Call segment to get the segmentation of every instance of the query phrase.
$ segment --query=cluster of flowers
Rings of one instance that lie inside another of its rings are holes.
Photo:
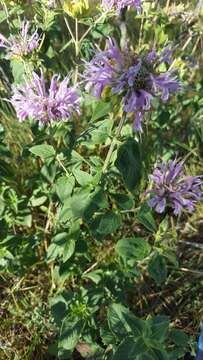
[[[92,91],[96,97],[101,97],[107,92],[117,97],[118,104],[122,104],[122,110],[129,118],[133,117],[133,126],[136,131],[142,131],[142,122],[145,112],[151,109],[153,99],[158,97],[163,101],[168,101],[170,91],[176,93],[180,88],[180,83],[173,70],[166,70],[172,62],[172,51],[168,46],[159,53],[154,49],[147,54],[137,55],[127,48],[121,51],[115,40],[109,39],[107,45],[107,49],[103,51],[98,51],[90,62],[85,64],[85,70],[83,76],[86,91]],[[20,123],[29,118],[33,119],[42,125],[49,124],[55,121],[68,120],[75,114],[80,115],[80,97],[75,87],[68,87],[69,81],[68,77],[61,81],[58,75],[52,76],[49,86],[46,82],[42,69],[41,74],[33,73],[31,78],[20,85],[13,87],[13,94],[11,102],[15,109]],[[200,176],[186,176],[183,170],[185,162],[169,161],[170,162],[158,165],[150,176],[151,188],[145,194],[150,197],[147,203],[159,213],[163,213],[167,207],[172,208],[176,216],[185,208],[189,211],[193,211],[195,204],[201,197],[200,187],[202,183]],[[6,48],[8,59],[18,56],[26,56],[36,50],[39,46],[40,38],[36,30],[33,34],[29,36],[30,22],[23,22],[19,36],[11,36],[7,39],[0,34],[0,46]],[[141,1],[123,1],[116,2],[119,9],[126,5],[139,6]],[[159,69],[162,64],[168,65],[164,67],[165,71]],[[114,5],[116,1],[109,1],[109,6]]]
[[[25,84],[14,87],[11,102],[15,109],[20,122],[24,122],[27,118],[31,118],[37,121],[42,125],[50,123],[54,121],[67,120],[71,118],[74,112],[80,115],[79,96],[73,87],[68,87],[69,79],[67,76],[63,81],[59,82],[59,76],[54,75],[50,81],[50,85],[47,89],[44,77],[42,70],[39,77],[34,71],[33,77],[31,82],[25,82]]]
[[[146,192],[146,195],[151,193],[152,197],[148,201],[149,206],[155,208],[156,212],[161,213],[165,211],[166,207],[172,208],[175,215],[180,214],[183,208],[184,208],[190,212],[194,210],[195,205],[201,198],[201,189],[200,189],[202,182],[200,176],[186,176],[184,173],[184,161],[177,162],[176,160],[172,161],[172,160],[167,163],[160,164],[154,169],[153,174],[149,177],[151,181],[152,188]]]
[[[30,28],[30,24],[29,21],[23,21],[21,27],[19,34],[15,36],[14,35],[10,35],[10,36],[7,40],[1,33],[0,36],[0,47],[2,47],[6,49],[7,55],[6,53],[6,58],[8,59],[25,56],[32,54],[34,50],[35,50],[39,47],[40,43],[40,37],[38,34],[37,29],[31,36],[29,33]]]
[[[173,70],[161,72],[159,70],[160,65],[165,62],[170,64],[172,61],[172,51],[167,47],[158,55],[155,50],[151,51],[148,55],[137,56],[126,48],[124,51],[121,51],[115,41],[108,39],[108,46],[107,50],[98,52],[90,63],[86,63],[86,70],[84,76],[87,84],[86,89],[88,90],[92,89],[94,96],[101,97],[104,90],[108,87],[112,95],[115,94],[119,96],[123,105],[123,112],[134,116],[134,129],[138,131],[142,131],[142,122],[145,111],[149,111],[151,107],[151,102],[154,97],[161,96],[162,101],[167,101],[169,97],[169,91],[176,93],[180,88],[180,84],[177,78],[173,73]]]

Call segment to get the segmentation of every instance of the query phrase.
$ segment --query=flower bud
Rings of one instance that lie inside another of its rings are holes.
[[[97,10],[98,0],[65,0],[63,6],[64,11],[70,15],[71,17],[78,18],[82,18],[95,15],[95,14]]]

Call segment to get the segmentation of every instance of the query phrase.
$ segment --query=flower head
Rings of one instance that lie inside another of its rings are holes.
[[[67,77],[61,82],[59,82],[59,75],[54,75],[51,80],[50,85],[47,89],[44,77],[42,70],[40,76],[33,72],[33,77],[31,82],[27,82],[14,88],[13,94],[11,102],[15,109],[19,120],[21,122],[25,121],[29,117],[43,124],[50,123],[54,121],[57,121],[70,119],[74,112],[75,113],[80,114],[79,105],[79,97],[74,88],[68,88],[69,79]]]
[[[172,51],[167,47],[159,54],[154,50],[147,55],[138,56],[126,49],[121,51],[115,41],[108,39],[107,50],[99,51],[90,62],[86,64],[86,70],[84,76],[87,84],[85,89],[91,90],[95,96],[100,97],[104,89],[108,87],[112,94],[116,94],[121,97],[124,112],[134,116],[134,129],[138,131],[142,131],[142,120],[145,112],[151,109],[151,103],[154,97],[160,97],[162,101],[167,101],[170,92],[176,93],[180,87],[179,81],[172,70],[160,72],[160,65],[164,63],[170,64],[172,61],[171,57]]]
[[[47,0],[47,5],[49,9],[52,9],[56,7],[56,0]]]
[[[14,36],[15,35],[10,35],[8,39],[3,36],[5,35],[0,34],[0,47],[2,47],[6,49],[7,53],[6,58],[21,57],[26,56],[30,54],[39,47],[40,37],[37,32],[37,30],[31,35],[29,35],[30,24],[29,21],[23,21],[21,27],[20,32],[18,35]]]
[[[120,12],[122,9],[128,6],[132,8],[134,8],[138,10],[139,11],[141,10],[141,6],[142,0],[102,0],[102,6],[106,11],[110,11],[113,8]]]
[[[199,176],[189,176],[184,174],[184,161],[177,162],[172,160],[167,163],[163,163],[159,165],[154,169],[153,174],[149,176],[151,182],[152,188],[145,193],[147,194],[151,194],[151,197],[148,201],[148,205],[154,208],[156,212],[161,213],[165,211],[166,207],[172,208],[175,215],[180,214],[183,208],[187,209],[189,212],[193,211],[195,206],[196,202],[200,200],[201,196],[201,189],[200,189],[202,182]]]

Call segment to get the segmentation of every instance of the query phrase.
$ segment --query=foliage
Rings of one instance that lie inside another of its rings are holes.
[[[177,217],[168,209],[159,215],[148,205],[145,192],[149,185],[149,175],[157,162],[178,158],[186,159],[187,175],[202,175],[203,109],[202,95],[203,83],[200,75],[202,68],[202,11],[193,0],[188,5],[183,1],[146,1],[140,14],[133,8],[124,9],[120,14],[114,8],[107,12],[99,6],[99,1],[83,1],[74,6],[73,2],[47,1],[1,1],[0,19],[1,33],[8,39],[10,34],[18,35],[22,19],[29,19],[33,33],[37,29],[41,43],[34,52],[22,56],[5,58],[6,49],[0,48],[0,255],[1,316],[0,359],[66,359],[119,360],[176,360],[194,356],[196,348],[195,341],[202,309],[200,296],[202,284],[202,202],[197,203],[193,215],[185,211]],[[86,65],[94,56],[98,48],[104,49],[108,37],[115,38],[121,49],[126,42],[136,56],[152,49],[155,43],[159,52],[168,42],[173,44],[175,62],[171,65],[161,64],[163,71],[176,66],[182,86],[181,91],[164,103],[153,98],[153,110],[146,111],[142,134],[133,130],[131,118],[123,114],[120,98],[105,88],[100,99],[88,92],[84,84],[83,73]],[[54,74],[60,74],[62,80],[68,75],[71,83],[80,98],[80,114],[71,112],[72,118],[68,121],[58,121],[43,125],[30,118],[20,124],[9,100],[13,94],[13,87],[31,79],[33,70],[39,74],[41,68],[48,83]]]

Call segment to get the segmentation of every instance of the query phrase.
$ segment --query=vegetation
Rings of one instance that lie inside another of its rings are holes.
[[[140,5],[117,8],[116,2],[111,8],[102,7],[102,1],[19,1],[0,1],[0,168],[0,359],[19,360],[83,359],[100,360],[193,360],[197,350],[197,339],[202,311],[202,297],[203,203],[198,196],[192,198],[194,209],[188,211],[186,200],[191,202],[190,195],[201,187],[192,188],[192,181],[200,181],[203,173],[203,64],[202,49],[203,10],[200,1],[173,0],[145,1]],[[153,189],[155,185],[149,176],[160,163],[169,164],[170,159],[184,165],[183,185],[189,187],[180,194],[185,197],[180,209],[174,215],[174,206],[178,206],[182,200],[172,202],[170,196],[180,192],[180,182],[160,185],[166,204],[158,209],[148,201],[153,196],[145,191]],[[143,93],[143,104],[138,106],[138,99],[128,111],[123,101],[129,101],[129,88],[135,97]],[[121,61],[108,53],[108,41],[113,41],[124,56]],[[100,93],[94,96],[95,85],[102,85]],[[152,50],[156,51],[156,60],[147,58]],[[134,117],[139,115],[140,124],[133,126]],[[133,70],[133,84],[130,85],[129,69]],[[170,91],[170,96],[164,99],[164,91]],[[122,86],[118,92],[114,89],[116,85]],[[101,69],[95,75],[95,67]],[[157,87],[149,81],[153,78]],[[60,78],[51,78],[58,73]],[[125,82],[120,76],[125,73]],[[44,83],[46,90],[40,91]]]

